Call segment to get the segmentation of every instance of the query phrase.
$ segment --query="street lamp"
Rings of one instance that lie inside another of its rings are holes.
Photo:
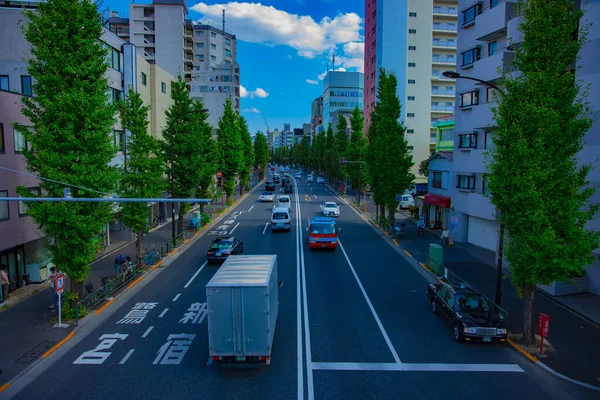
[[[174,198],[174,159],[174,144],[173,140],[174,134],[174,130],[173,126],[175,121],[184,116],[194,113],[208,113],[209,109],[202,109],[198,110],[191,110],[180,114],[172,118],[169,125],[170,137],[170,170],[171,198]],[[175,204],[174,202],[171,209],[172,225],[172,238],[174,241],[176,237],[175,216]]]
[[[504,227],[502,223],[500,223],[499,239],[498,248],[498,252],[497,269],[496,280],[495,303],[500,306],[502,297],[501,286],[502,277],[503,255],[503,249]],[[503,97],[506,93],[496,85],[488,81],[483,80],[476,78],[463,76],[459,73],[455,71],[444,71],[442,74],[443,76],[454,79],[463,79],[475,81],[482,84],[497,90]]]

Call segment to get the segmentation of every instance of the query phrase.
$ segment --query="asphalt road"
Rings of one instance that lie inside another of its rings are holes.
[[[510,398],[561,399],[595,398],[596,394],[558,379],[532,365],[511,348],[491,344],[455,343],[448,325],[430,312],[425,293],[427,281],[397,248],[393,247],[349,207],[340,204],[340,246],[335,252],[312,252],[307,247],[307,219],[319,213],[321,202],[337,200],[323,186],[298,179],[293,199],[292,230],[288,233],[272,233],[268,225],[272,204],[258,202],[259,190],[247,198],[218,226],[184,251],[178,258],[118,309],[116,304],[103,311],[112,314],[89,335],[15,396],[19,399],[49,398],[78,399],[132,398],[225,399],[425,399],[434,398],[457,399],[471,398],[502,399]],[[278,254],[278,277],[285,282],[279,290],[280,308],[270,365],[259,367],[220,367],[209,362],[206,318],[204,314],[205,286],[219,266],[205,265],[205,253],[211,241],[221,231],[244,240],[245,254]]]

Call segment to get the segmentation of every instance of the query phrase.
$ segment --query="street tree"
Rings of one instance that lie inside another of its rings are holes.
[[[235,188],[236,180],[237,175],[243,165],[244,159],[243,143],[241,138],[238,117],[235,112],[232,105],[231,100],[227,98],[225,104],[223,114],[219,119],[217,133],[217,141],[219,160],[219,169],[223,174],[223,186],[228,201],[233,193]]]
[[[323,160],[325,172],[327,173],[329,182],[331,183],[338,178],[339,170],[339,161],[340,155],[337,150],[335,136],[332,125],[329,124],[324,140]]]
[[[243,160],[241,167],[239,171],[240,183],[240,195],[244,194],[243,193],[243,189],[248,186],[248,182],[250,177],[251,169],[254,163],[254,156],[252,140],[246,120],[244,117],[240,117],[239,122],[240,138],[242,142],[243,156]]]
[[[265,135],[260,131],[256,133],[254,143],[254,160],[255,166],[260,172],[260,180],[264,179],[267,167],[266,166],[269,161],[271,157],[271,153]]]
[[[125,141],[125,157],[121,172],[119,192],[120,197],[129,198],[160,198],[166,185],[162,178],[164,170],[164,160],[162,156],[160,143],[148,133],[148,111],[150,107],[144,105],[140,95],[130,87],[126,97],[119,105],[120,114],[123,130],[129,133]],[[142,258],[142,252],[144,234],[148,233],[149,227],[149,211],[147,203],[122,203],[120,211],[124,225],[137,234],[136,243],[136,256],[138,260]]]
[[[586,29],[581,25],[582,11],[575,7],[573,0],[529,0],[520,4],[521,21],[519,29],[524,34],[521,46],[515,46],[514,67],[520,71],[519,75],[507,71],[503,77],[504,95],[497,94],[494,112],[497,129],[493,132],[494,148],[488,155],[490,201],[500,210],[498,216],[506,234],[504,254],[510,266],[512,283],[523,299],[523,341],[525,345],[535,344],[535,320],[533,302],[537,284],[547,285],[554,281],[567,281],[584,273],[584,267],[593,261],[592,251],[599,246],[600,232],[586,228],[586,224],[596,216],[599,206],[589,202],[595,191],[587,177],[593,165],[580,162],[578,155],[584,146],[583,139],[591,124],[588,114],[589,108],[583,99],[582,88],[576,77],[574,66],[586,37]]]
[[[368,170],[363,163],[365,163],[367,147],[367,142],[363,133],[364,119],[359,108],[355,107],[350,120],[351,132],[350,140],[345,151],[345,158],[349,161],[355,161],[359,163],[346,165],[346,170],[351,186],[357,190],[357,202],[368,180]]]
[[[346,117],[342,115],[340,115],[338,123],[336,127],[335,138],[335,143],[336,151],[338,158],[342,158],[345,156],[348,145],[348,140],[347,129],[348,129]],[[345,179],[347,175],[347,166],[337,164],[336,172],[339,179]]]
[[[367,159],[371,177],[377,177],[370,182],[374,187],[375,194],[374,199],[380,206],[381,214],[384,215],[384,207],[388,207],[388,222],[394,225],[395,213],[398,203],[397,194],[405,191],[413,181],[415,177],[411,170],[414,164],[405,137],[406,127],[399,120],[401,113],[401,105],[396,93],[397,85],[397,77],[381,68],[377,96],[377,102],[371,114],[371,124],[369,130],[369,136],[370,144]]]
[[[205,105],[199,100],[195,100],[192,104],[191,123],[192,133],[195,139],[196,152],[197,156],[193,158],[194,165],[197,170],[196,180],[198,178],[195,193],[198,198],[211,198],[211,188],[215,183],[214,181],[218,162],[216,150],[217,149],[216,142],[213,138],[213,128],[207,121],[208,113],[202,111]],[[204,213],[205,203],[200,203],[200,212]]]
[[[418,169],[418,173],[426,177],[429,175],[429,159],[425,159],[420,162]]]
[[[116,190],[117,169],[108,165],[116,153],[112,136],[112,127],[115,121],[116,107],[109,102],[106,95],[110,88],[105,74],[108,68],[107,51],[99,39],[102,34],[102,18],[94,2],[63,0],[39,2],[35,11],[25,10],[24,15],[28,22],[23,29],[25,37],[30,44],[31,57],[27,70],[33,79],[34,97],[22,97],[22,112],[30,121],[28,126],[14,125],[22,133],[26,142],[22,149],[28,170],[49,180],[42,180],[39,185],[45,197],[63,197],[64,182],[71,187],[71,197],[102,197]],[[70,277],[71,290],[81,295],[82,283],[88,277],[91,263],[100,249],[93,239],[103,234],[108,222],[113,219],[112,205],[108,203],[70,202],[27,202],[28,213],[49,239],[47,245],[53,263]],[[22,197],[33,197],[29,190],[21,187],[16,190]]]

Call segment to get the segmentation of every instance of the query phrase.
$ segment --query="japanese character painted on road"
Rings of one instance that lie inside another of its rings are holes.
[[[154,365],[158,364],[165,365],[165,364],[172,365],[179,365],[182,361],[190,346],[196,334],[183,334],[172,334],[168,336],[167,341],[157,352],[157,356],[153,362]]]
[[[215,229],[218,229],[216,230],[222,231],[226,231],[230,229],[230,226],[226,225],[221,225]]]
[[[154,308],[158,303],[157,302],[153,303],[137,303],[125,317],[117,322],[117,324],[140,324],[145,318],[150,310]]]
[[[217,231],[210,231],[209,230],[208,235],[217,235],[220,233]]]
[[[186,323],[190,322],[194,324],[201,324],[206,317],[207,313],[207,303],[193,303],[188,309],[179,323]]]
[[[223,224],[228,225],[234,224],[237,221],[234,219],[230,219],[228,220],[223,222]]]
[[[81,356],[74,361],[73,364],[83,364],[98,365],[103,363],[113,352],[101,351],[110,349],[118,340],[125,340],[128,336],[128,334],[120,334],[116,333],[114,334],[107,334],[103,335],[98,339],[102,341],[95,349],[88,351],[84,352]]]
[[[149,303],[136,303],[136,305],[131,309],[136,310],[150,310],[157,306],[158,304],[158,302],[151,302]]]

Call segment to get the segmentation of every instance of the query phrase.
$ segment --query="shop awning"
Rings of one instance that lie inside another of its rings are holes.
[[[426,194],[425,197],[425,202],[429,204],[444,208],[451,208],[451,199],[450,197],[432,194]]]

